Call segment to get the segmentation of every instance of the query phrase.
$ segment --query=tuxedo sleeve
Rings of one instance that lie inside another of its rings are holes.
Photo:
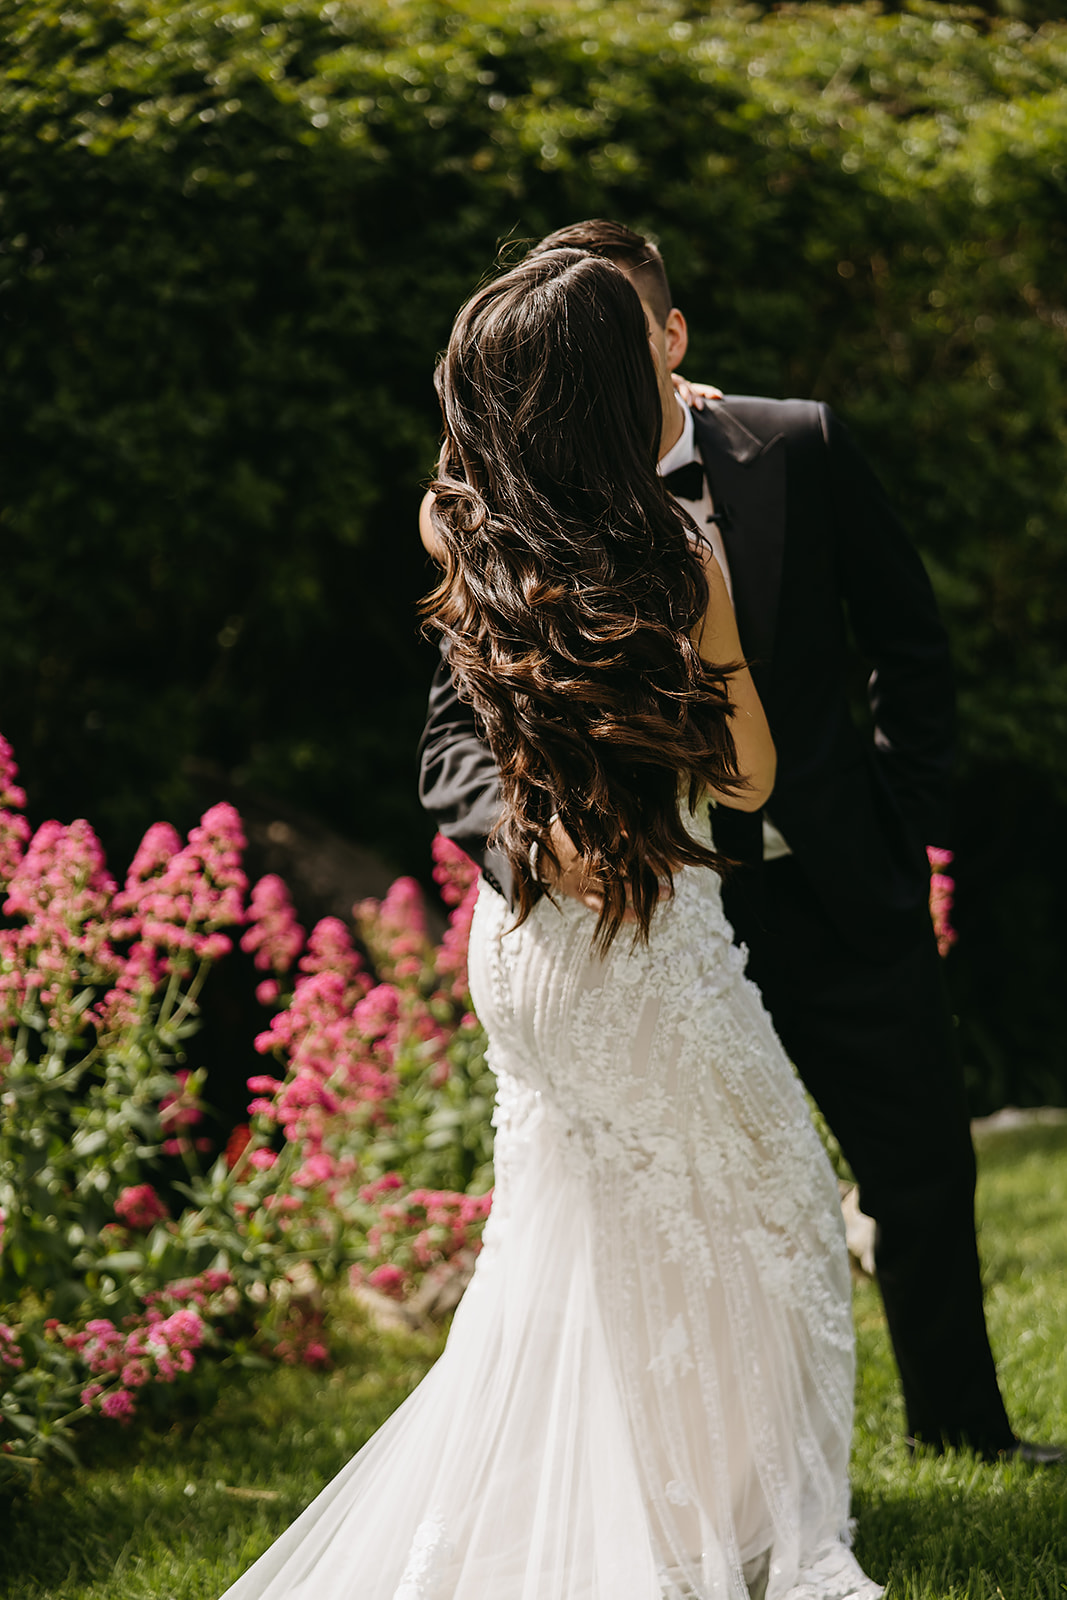
[[[506,855],[488,845],[488,838],[499,817],[501,804],[498,777],[492,752],[480,736],[472,707],[460,699],[443,652],[431,685],[426,725],[419,746],[419,792],[422,805],[434,818],[441,833],[455,842],[477,863],[489,884],[513,903],[513,879]]]
[[[841,421],[826,406],[821,407],[823,433],[829,457],[840,580],[857,646],[871,667],[867,693],[873,717],[876,758],[884,778],[919,845],[944,843],[947,835],[955,718],[954,692],[948,638],[938,612],[931,584],[918,554],[894,514],[879,483]]]

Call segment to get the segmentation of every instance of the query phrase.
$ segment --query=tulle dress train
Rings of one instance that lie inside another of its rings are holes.
[[[854,1374],[848,1268],[835,1179],[810,1121],[801,1090],[729,934],[713,872],[689,867],[678,875],[676,896],[657,910],[648,946],[634,945],[625,929],[603,961],[591,952],[592,914],[576,902],[544,899],[519,929],[502,898],[483,884],[471,933],[470,982],[498,1078],[495,1198],[475,1276],[457,1311],[444,1353],[422,1384],[223,1600],[768,1600],[874,1600],[880,1593],[847,1550],[848,1460]]]

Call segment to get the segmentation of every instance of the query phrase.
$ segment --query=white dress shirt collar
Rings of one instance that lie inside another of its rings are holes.
[[[676,402],[682,411],[684,420],[681,435],[658,462],[659,475],[664,475],[692,461],[701,459],[696,446],[693,416],[690,408],[676,398]]]

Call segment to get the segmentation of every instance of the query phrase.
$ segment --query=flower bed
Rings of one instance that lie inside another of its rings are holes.
[[[359,945],[343,922],[326,917],[305,937],[281,879],[266,877],[247,890],[240,819],[229,805],[214,806],[184,841],[165,823],[150,828],[119,888],[88,822],[28,824],[11,749],[0,737],[0,1287],[0,1481],[27,1481],[42,1459],[71,1455],[74,1431],[93,1415],[121,1422],[183,1390],[210,1397],[220,1363],[327,1362],[330,1353],[321,1290],[348,1277],[401,1301],[412,1298],[427,1279],[469,1272],[490,1202],[492,1080],[467,992],[466,944],[475,890],[473,865],[444,839],[435,840],[435,873],[452,916],[440,949],[429,940],[420,890],[410,878],[353,909]],[[237,938],[261,974],[256,995],[272,1015],[256,1042],[265,1069],[250,1080],[249,1117],[217,1155],[202,1130],[203,1074],[183,1068],[183,1043],[198,1026],[198,999],[213,967],[230,953]],[[181,1161],[180,1206],[168,1205],[158,1192],[160,1165],[167,1157]]]

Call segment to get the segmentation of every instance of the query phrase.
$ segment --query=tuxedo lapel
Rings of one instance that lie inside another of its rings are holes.
[[[756,437],[719,403],[694,412],[695,437],[705,464],[729,566],[740,639],[758,688],[765,684],[772,660],[781,580],[785,526],[785,437],[780,433],[765,441]]]

